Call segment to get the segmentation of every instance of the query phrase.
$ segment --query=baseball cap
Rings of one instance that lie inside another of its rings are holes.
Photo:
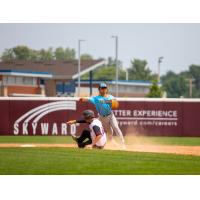
[[[107,87],[106,83],[103,83],[103,82],[99,84],[99,88],[107,88]]]
[[[91,110],[84,110],[83,112],[83,116],[86,118],[94,118],[95,116],[94,112]]]

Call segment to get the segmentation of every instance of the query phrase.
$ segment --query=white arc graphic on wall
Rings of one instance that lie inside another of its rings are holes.
[[[43,117],[49,113],[61,110],[76,110],[76,101],[56,101],[58,102],[53,102],[42,105],[30,110],[15,121],[15,123],[19,123],[25,119],[24,123],[28,123],[29,121],[35,117],[34,123],[38,122],[38,120],[39,120]]]

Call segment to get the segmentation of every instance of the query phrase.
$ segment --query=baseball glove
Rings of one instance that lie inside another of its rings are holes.
[[[111,100],[111,108],[113,109],[117,109],[119,107],[119,103],[116,99],[112,99],[114,100]]]

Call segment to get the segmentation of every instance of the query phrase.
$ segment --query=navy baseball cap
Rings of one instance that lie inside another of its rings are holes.
[[[103,83],[103,82],[99,84],[99,88],[107,88],[107,87],[106,83]]]
[[[88,119],[89,118],[94,118],[95,116],[94,112],[91,110],[84,110],[83,113],[84,118]]]

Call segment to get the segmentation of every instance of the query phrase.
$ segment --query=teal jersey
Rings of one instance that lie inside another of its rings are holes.
[[[111,102],[109,100],[115,99],[116,98],[111,95],[107,96],[109,97],[104,97],[99,95],[99,96],[90,97],[89,99],[89,103],[90,102],[95,105],[96,109],[100,115],[105,116],[109,115],[110,113],[111,115],[112,110],[111,106]]]

